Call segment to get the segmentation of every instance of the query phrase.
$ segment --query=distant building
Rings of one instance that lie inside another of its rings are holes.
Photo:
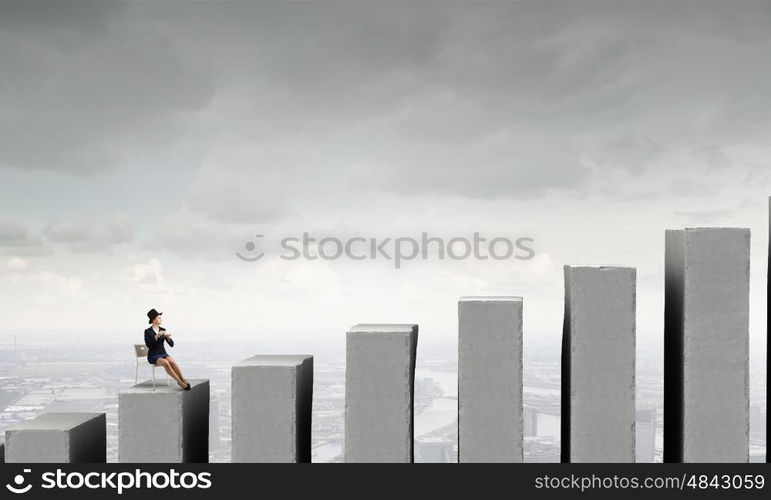
[[[416,442],[416,461],[426,463],[448,463],[453,461],[453,445],[451,441],[446,439],[425,439]]]
[[[766,451],[765,447],[755,446],[751,446],[749,453],[749,463],[766,463]]]
[[[558,441],[552,436],[546,437],[525,437],[523,444],[524,446],[524,461],[530,463],[553,463],[560,462],[560,446]]]
[[[523,410],[523,429],[524,437],[533,437],[538,435],[538,410],[534,407],[528,405],[524,405]]]
[[[766,408],[756,405],[752,405],[750,408],[750,434],[751,438],[762,440],[766,437]]]
[[[655,461],[655,444],[656,422],[656,408],[641,408],[636,411],[636,462],[641,463],[651,463]]]
[[[221,443],[219,420],[220,407],[219,400],[216,396],[212,395],[210,399],[209,428],[209,449],[210,453],[219,451]]]

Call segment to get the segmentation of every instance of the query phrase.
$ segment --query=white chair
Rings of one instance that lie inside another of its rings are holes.
[[[135,372],[135,386],[138,382],[138,370],[140,362],[140,358],[147,358],[148,348],[145,344],[135,344],[136,365]],[[157,365],[148,363],[152,369],[152,377],[153,391],[155,391],[155,370],[157,367]],[[170,385],[170,378],[167,372],[166,374],[167,380],[167,385]]]

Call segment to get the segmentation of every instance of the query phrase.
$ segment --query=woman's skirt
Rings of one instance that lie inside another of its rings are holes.
[[[160,353],[162,354],[158,354],[148,355],[148,362],[151,364],[156,364],[156,361],[160,358],[164,358],[168,356],[170,356],[166,353]]]

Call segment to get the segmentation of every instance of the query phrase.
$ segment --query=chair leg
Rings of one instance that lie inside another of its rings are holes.
[[[152,379],[153,391],[155,391],[155,365],[153,365],[152,368]]]
[[[138,382],[138,372],[139,362],[139,358],[136,358],[135,369],[135,386]]]

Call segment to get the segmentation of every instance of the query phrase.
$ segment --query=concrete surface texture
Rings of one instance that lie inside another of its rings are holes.
[[[359,324],[347,331],[346,342],[345,436],[345,462],[412,462],[414,458],[413,447],[413,427],[414,375],[418,333],[418,324]]]
[[[119,392],[119,462],[127,463],[144,462],[172,462],[176,463],[195,462],[208,462],[210,388],[208,379],[188,379],[192,389],[186,392],[178,386],[157,385],[154,392],[150,379]]]
[[[261,355],[243,360],[232,367],[231,395],[232,399],[232,462],[311,462],[311,416],[313,389],[313,357],[309,355]]]
[[[636,269],[631,267],[585,266],[565,266],[565,304],[562,355],[562,419],[561,462],[635,462],[635,407]]]
[[[5,435],[5,462],[20,463],[89,463],[106,462],[106,413],[64,412],[49,412],[25,421],[7,429]]]
[[[522,320],[523,304],[521,297],[462,297],[458,304],[458,458],[459,462],[523,462],[522,344],[523,330]]]
[[[666,462],[749,462],[749,302],[750,230],[746,228],[687,228],[666,231],[665,280],[665,350],[664,457]]]

